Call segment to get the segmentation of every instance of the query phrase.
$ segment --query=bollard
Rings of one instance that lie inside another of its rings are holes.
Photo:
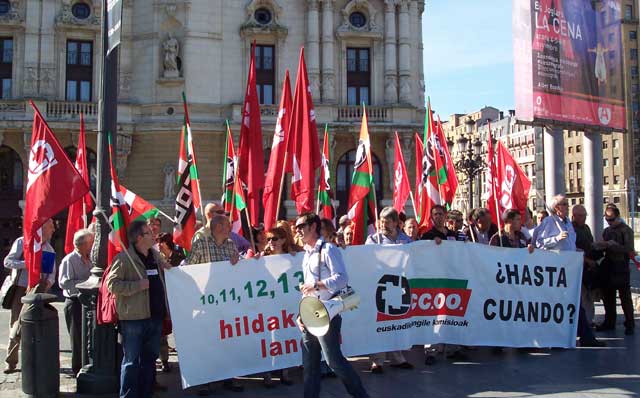
[[[58,397],[60,385],[59,334],[58,312],[50,303],[56,299],[55,295],[42,293],[25,295],[22,299],[23,309],[20,317],[21,331],[21,346],[22,390],[25,395],[35,397]]]

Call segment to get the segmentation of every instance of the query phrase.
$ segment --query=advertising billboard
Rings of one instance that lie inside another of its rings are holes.
[[[542,124],[552,124],[578,129],[596,127],[605,130],[624,130],[626,126],[625,114],[620,0],[513,0],[513,28],[516,116],[519,120]]]

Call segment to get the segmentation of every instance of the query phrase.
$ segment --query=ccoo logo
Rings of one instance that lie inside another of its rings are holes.
[[[379,279],[376,293],[377,321],[385,321],[419,317],[444,315],[461,317],[465,315],[471,294],[471,289],[467,289],[468,280],[446,279],[427,279],[419,278],[409,279],[403,276],[386,274]]]

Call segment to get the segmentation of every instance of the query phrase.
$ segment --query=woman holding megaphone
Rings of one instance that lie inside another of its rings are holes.
[[[301,216],[296,220],[296,230],[303,242],[305,251],[302,268],[303,268],[304,282],[300,287],[303,296],[314,296],[324,302],[339,294],[342,289],[347,288],[348,278],[340,249],[331,243],[325,242],[320,233],[321,226],[320,219],[317,215],[309,213]],[[297,319],[298,325],[303,334],[302,342],[304,389],[304,398],[319,398],[320,390],[321,374],[320,367],[322,352],[328,365],[341,380],[351,396],[360,398],[368,396],[358,375],[341,352],[340,343],[341,316],[337,314],[330,321],[328,331],[323,336],[317,336],[307,331],[299,315]]]

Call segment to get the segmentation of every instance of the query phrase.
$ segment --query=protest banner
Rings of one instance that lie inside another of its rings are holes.
[[[490,247],[472,243],[419,241],[411,244],[386,246],[369,245],[350,247],[342,252],[349,276],[349,283],[361,297],[360,308],[343,314],[342,350],[348,356],[411,348],[413,344],[445,343],[479,346],[535,347],[575,347],[583,255],[576,252],[552,252],[535,250],[531,255],[524,249]],[[300,298],[298,284],[302,282],[301,265],[304,253],[243,260],[233,267],[227,262],[176,267],[166,272],[167,289],[182,377],[183,387],[244,375],[300,365],[301,361],[301,334],[295,322]]]

